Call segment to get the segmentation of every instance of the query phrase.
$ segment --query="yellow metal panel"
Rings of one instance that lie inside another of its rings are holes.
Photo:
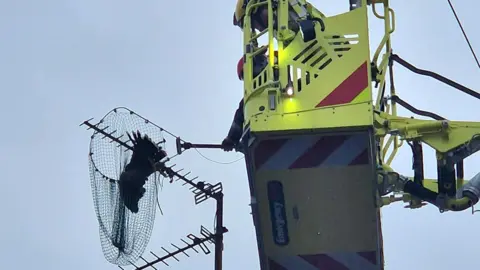
[[[279,50],[280,81],[289,74],[285,70],[290,69],[290,75],[294,79],[296,73],[302,74],[300,81],[293,80],[294,93],[293,97],[276,96],[276,107],[273,111],[269,109],[269,90],[277,90],[277,86],[272,85],[262,88],[257,80],[253,82],[246,81],[245,112],[246,122],[250,122],[251,132],[319,128],[332,128],[344,126],[359,126],[372,125],[372,101],[367,14],[367,8],[363,7],[352,11],[325,19],[326,30],[322,32],[316,27],[317,39],[307,43],[303,42],[301,35],[297,34],[293,41],[286,48]],[[264,79],[263,84],[268,85],[269,81]],[[265,91],[253,91],[254,87]],[[307,71],[309,75],[308,82],[306,76]]]
[[[261,139],[249,148],[250,153],[248,162],[253,170],[251,174],[258,210],[255,214],[258,228],[261,233],[258,237],[261,255],[268,264],[261,269],[303,270],[314,269],[375,270],[382,269],[382,249],[379,211],[375,204],[375,169],[372,163],[371,134],[366,131],[355,133],[341,133],[333,135],[303,135],[276,137]]]
[[[267,194],[267,183],[273,179],[280,181],[283,185],[285,196],[292,211],[287,211],[287,216],[290,239],[289,245],[285,248],[275,245],[272,234],[265,234],[265,248],[271,250],[273,254],[289,253],[294,254],[308,254],[325,253],[335,251],[352,251],[375,250],[377,245],[376,232],[376,212],[372,192],[373,186],[371,165],[361,166],[305,169],[295,170],[264,171],[256,173],[256,182],[258,194]],[[260,208],[260,216],[270,217],[269,205],[267,196],[258,196],[257,200]],[[262,223],[262,232],[271,231],[271,223]],[[294,216],[293,207],[298,213],[298,220]]]
[[[268,115],[260,114],[252,118],[250,124],[250,130],[254,130],[258,132],[262,131],[295,130],[322,128],[334,128],[370,126],[372,125],[373,118],[372,107],[371,103],[359,103],[361,104],[349,105],[342,105],[335,107],[321,108],[321,109],[306,111],[289,113],[281,115]],[[361,115],[363,112],[367,112],[364,117],[355,117]],[[293,99],[291,106],[296,106]],[[350,117],[341,117],[346,115],[350,115]]]

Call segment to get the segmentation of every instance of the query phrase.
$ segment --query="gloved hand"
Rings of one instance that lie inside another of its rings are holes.
[[[228,137],[226,138],[222,141],[223,150],[228,152],[233,150],[235,147],[235,142]]]

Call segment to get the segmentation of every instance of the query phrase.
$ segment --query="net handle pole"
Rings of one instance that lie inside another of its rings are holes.
[[[179,155],[185,150],[193,148],[198,149],[222,149],[225,147],[220,144],[193,144],[189,142],[186,142],[182,141],[180,137],[177,137],[176,140],[176,144],[177,154]]]

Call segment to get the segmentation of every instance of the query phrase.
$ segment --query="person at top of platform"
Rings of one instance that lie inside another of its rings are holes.
[[[257,30],[261,32],[262,31],[268,28],[268,10],[267,5],[262,5],[253,9],[253,10],[250,16],[251,18],[251,24],[252,28]],[[240,27],[243,31],[244,19],[246,12],[246,6],[247,0],[237,0],[236,7],[233,16],[233,25]],[[298,15],[292,10],[290,10],[289,15],[289,29],[295,32],[298,32],[299,28],[296,22]],[[274,18],[274,24],[276,24],[276,19]],[[274,17],[277,15],[274,12]],[[273,26],[276,28],[276,25]]]
[[[258,7],[254,9],[251,15],[251,22],[252,28],[261,31],[265,30],[268,26],[268,10],[266,5]],[[237,0],[235,11],[233,15],[233,24],[243,29],[243,23],[246,11],[246,0]]]

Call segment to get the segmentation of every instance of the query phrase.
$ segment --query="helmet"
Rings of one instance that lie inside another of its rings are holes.
[[[246,5],[245,7],[246,1],[244,0],[237,0],[236,6],[235,9],[233,16],[233,25],[238,26],[241,28],[243,27],[243,18],[245,14],[246,9],[245,11]]]
[[[239,19],[237,19],[237,16],[235,12],[234,11],[233,18],[233,25],[236,26],[237,26],[243,29],[243,17]]]
[[[235,12],[234,14],[233,12],[233,24],[235,27],[238,23],[236,16]]]
[[[253,77],[255,77],[261,73],[268,64],[268,60],[267,56],[263,54],[258,54],[260,55],[255,56],[253,60]],[[239,80],[243,80],[244,57],[241,57],[237,64],[237,73]],[[275,62],[278,62],[277,58],[278,56],[277,51],[274,52],[275,58]]]
[[[239,79],[242,80],[243,80],[243,71],[244,61],[244,57],[240,58],[240,59],[237,64],[237,74]]]

